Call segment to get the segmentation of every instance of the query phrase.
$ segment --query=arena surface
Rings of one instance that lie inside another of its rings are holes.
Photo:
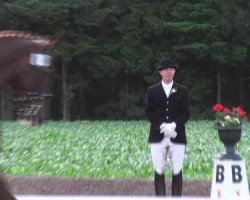
[[[116,180],[98,179],[76,178],[49,177],[35,177],[13,176],[7,176],[13,194],[18,195],[22,195],[26,194],[33,195],[94,195],[92,196],[98,195],[111,196],[109,195],[126,196],[154,196],[154,187],[153,180],[142,180],[128,179]],[[209,197],[211,189],[211,181],[203,180],[194,180],[190,181],[184,180],[183,187],[183,196],[190,196]],[[166,181],[167,195],[170,195],[171,183],[170,181]]]

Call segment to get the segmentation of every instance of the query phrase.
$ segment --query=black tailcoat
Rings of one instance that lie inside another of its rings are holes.
[[[146,109],[147,116],[151,124],[148,142],[150,143],[159,142],[163,139],[164,135],[160,133],[160,128],[159,130],[160,125],[164,122],[168,123],[175,122],[176,126],[177,137],[173,139],[171,137],[171,141],[177,143],[181,143],[186,144],[187,142],[186,137],[185,124],[188,120],[190,116],[190,107],[188,93],[187,88],[175,82],[173,84],[169,97],[167,97],[163,88],[161,82],[149,87],[147,92],[147,96]]]

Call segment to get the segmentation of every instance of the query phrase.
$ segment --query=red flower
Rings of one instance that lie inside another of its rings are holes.
[[[234,110],[236,110],[238,116],[240,116],[244,118],[246,115],[246,113],[242,108],[238,107]]]
[[[221,104],[217,104],[213,106],[213,111],[218,112],[224,111],[223,110],[223,106]]]
[[[224,113],[226,114],[230,114],[231,112],[231,110],[225,107],[223,110]]]
[[[216,128],[221,127],[225,127],[223,128],[237,126],[239,125],[242,125],[243,122],[248,120],[248,117],[245,111],[240,107],[234,107],[230,110],[229,108],[225,107],[220,104],[215,104],[213,107],[213,111],[215,111],[215,122],[214,124]]]

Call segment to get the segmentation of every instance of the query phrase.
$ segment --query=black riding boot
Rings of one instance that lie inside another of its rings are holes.
[[[181,196],[182,194],[182,171],[179,171],[181,172],[177,175],[172,175],[172,196]]]
[[[155,172],[155,180],[154,178],[155,188],[156,196],[166,196],[165,185],[165,176],[164,174],[162,175],[157,174],[157,172]]]

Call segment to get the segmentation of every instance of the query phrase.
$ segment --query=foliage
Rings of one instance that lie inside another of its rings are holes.
[[[215,113],[215,127],[217,128],[221,127],[226,128],[234,126],[242,125],[241,124],[248,119],[246,112],[240,107],[233,108],[231,111],[228,107],[224,107],[220,104],[217,104],[213,106],[213,110]]]
[[[200,72],[189,68],[193,68],[190,66],[184,66],[177,70],[178,75],[177,73],[176,81],[177,81],[187,86],[188,86],[188,90],[189,94],[191,109],[191,118],[196,120],[203,119],[207,119],[211,118],[210,110],[208,109],[204,109],[204,108],[208,102],[204,101],[204,99],[209,99],[209,98],[212,93],[212,89],[210,89],[212,84],[211,80],[209,80],[208,75],[209,77],[208,72]],[[197,74],[199,74],[202,76],[198,77],[197,76]],[[201,114],[200,110],[204,110]],[[196,79],[193,79],[193,77],[197,77]],[[202,93],[199,91],[203,91]]]
[[[179,66],[176,77],[177,81],[186,85],[189,89],[194,118],[209,118],[209,108],[204,113],[204,108],[208,108],[215,100],[217,94],[216,83],[216,67],[220,68],[222,76],[222,84],[232,84],[234,92],[239,90],[238,85],[234,83],[242,79],[241,74],[248,77],[250,73],[248,68],[241,68],[237,66],[248,66],[250,58],[250,3],[246,1],[223,0],[185,1],[146,1],[142,0],[134,1],[110,0],[74,0],[70,1],[64,0],[45,0],[41,1],[29,0],[14,0],[10,1],[0,2],[0,29],[14,29],[34,32],[45,35],[49,34],[63,37],[61,44],[57,49],[55,59],[56,84],[54,91],[54,104],[61,104],[64,98],[59,91],[62,81],[61,63],[66,64],[67,84],[74,89],[65,98],[70,99],[72,115],[80,115],[81,119],[86,118],[139,119],[145,119],[144,111],[145,95],[148,86],[160,80],[155,65],[165,57],[173,57],[177,59]],[[234,96],[227,101],[241,101],[234,95],[230,95],[230,91],[226,91],[223,97]],[[232,72],[227,80],[226,74],[232,69],[228,66],[236,66],[237,73]],[[62,113],[59,106],[54,106],[51,113]],[[241,90],[248,90],[247,83]],[[246,102],[250,96],[243,95]],[[236,78],[231,78],[239,74]],[[113,110],[104,110],[109,108]]]
[[[110,178],[114,179],[127,178],[137,178],[152,179],[154,174],[150,154],[150,149],[147,140],[149,129],[149,123],[145,121],[77,121],[73,122],[57,121],[50,121],[38,127],[33,127],[21,124],[18,122],[3,122],[4,143],[0,163],[2,171],[8,175],[31,176],[57,176],[103,178]],[[189,121],[187,124],[187,136],[188,142],[186,150],[184,166],[184,179],[212,179],[214,159],[224,152],[224,146],[219,140],[217,132],[212,127],[213,121]],[[246,166],[249,166],[250,162],[249,150],[250,134],[244,134],[250,132],[250,123],[246,122],[244,127],[241,140],[237,145],[237,150],[246,161]],[[166,170],[167,177],[171,179],[171,170]],[[250,168],[247,169],[248,178],[250,175]]]

